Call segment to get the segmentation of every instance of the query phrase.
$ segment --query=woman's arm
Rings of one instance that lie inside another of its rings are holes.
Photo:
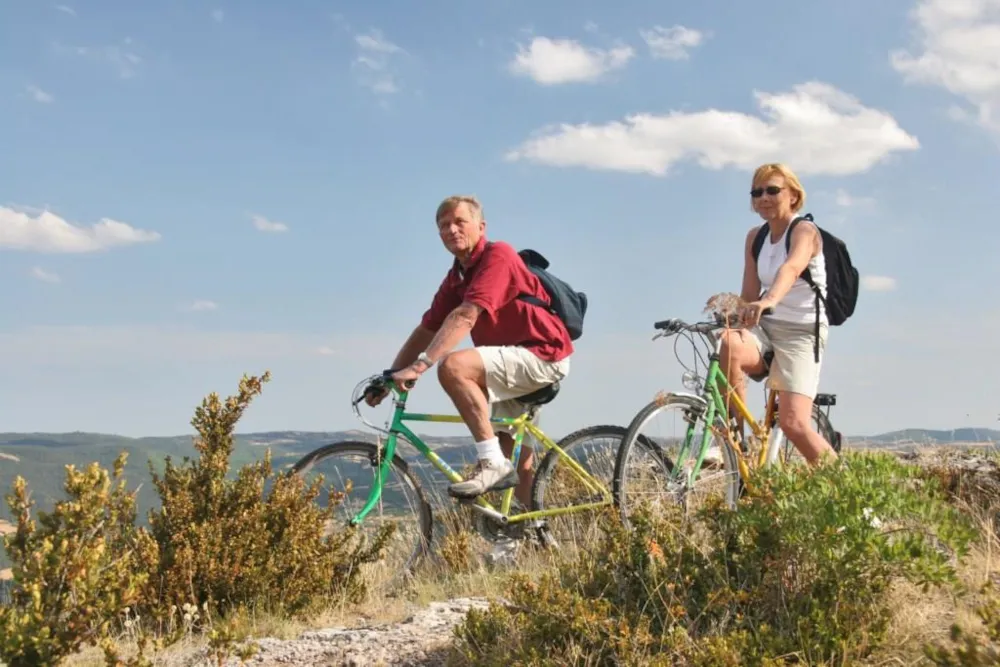
[[[768,307],[773,307],[788,293],[796,279],[806,268],[816,249],[817,244],[818,232],[814,224],[803,221],[792,232],[790,243],[790,250],[786,259],[776,273],[774,281],[767,293],[762,300]]]
[[[752,249],[753,241],[760,226],[751,229],[748,233],[745,239],[744,268],[741,293],[741,299],[747,303],[756,301],[760,295],[761,285],[758,274],[755,260],[752,254]]]

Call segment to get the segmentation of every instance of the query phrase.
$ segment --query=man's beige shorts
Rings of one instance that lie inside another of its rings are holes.
[[[797,323],[763,318],[758,326],[749,331],[757,345],[759,351],[763,356],[769,350],[773,352],[773,359],[770,366],[769,385],[772,389],[805,395],[814,399],[818,389],[820,375],[827,337],[828,326],[823,322],[820,327],[819,355],[820,363],[816,362],[814,354],[814,323]]]
[[[481,356],[485,370],[488,399],[492,407],[492,418],[512,418],[520,416],[525,410],[525,405],[516,400],[519,396],[529,394],[545,386],[561,380],[567,376],[570,368],[570,361],[568,357],[557,362],[544,361],[526,348],[515,346],[480,346],[475,348]]]

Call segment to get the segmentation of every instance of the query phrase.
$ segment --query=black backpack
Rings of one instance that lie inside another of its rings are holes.
[[[566,326],[571,340],[576,340],[582,336],[583,322],[588,303],[586,294],[573,289],[569,284],[547,271],[549,264],[548,260],[538,252],[530,249],[525,249],[518,253],[529,270],[536,275],[550,298],[552,304],[549,308],[544,302],[531,295],[523,294],[517,297],[523,301],[544,307],[559,317]]]
[[[827,293],[825,297],[812,279],[808,266],[804,269],[800,277],[810,285],[816,297],[816,315],[814,351],[817,362],[819,358],[818,340],[819,336],[819,302],[823,301],[830,326],[839,326],[853,315],[857,302],[859,286],[859,273],[852,263],[846,244],[842,240],[816,224],[821,237],[826,273]],[[753,241],[752,250],[755,263],[770,230],[766,222],[761,227]],[[786,254],[790,251],[790,241],[794,227],[801,220],[813,221],[813,216],[808,213],[803,216],[796,217],[790,224],[785,237]]]

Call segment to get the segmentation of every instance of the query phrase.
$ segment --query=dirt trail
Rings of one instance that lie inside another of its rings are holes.
[[[485,598],[458,598],[446,601],[437,601],[415,611],[413,615],[401,622],[346,628],[333,628],[309,631],[292,640],[261,638],[255,640],[259,647],[257,654],[244,664],[255,667],[268,667],[290,665],[305,667],[336,666],[351,667],[443,667],[447,648],[451,641],[453,628],[471,608],[485,609],[488,603]],[[214,664],[200,656],[185,663],[189,667],[201,667]],[[231,658],[225,663],[227,667],[236,667],[241,664],[239,658]]]

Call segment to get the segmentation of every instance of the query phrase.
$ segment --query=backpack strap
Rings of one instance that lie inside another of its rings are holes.
[[[816,363],[819,363],[819,345],[820,323],[820,301],[826,306],[826,300],[811,275],[808,265],[802,272],[800,276],[811,288],[815,296],[814,302],[815,306],[814,337],[814,358]],[[790,245],[792,233],[795,227],[800,221],[805,220],[813,222],[813,217],[809,212],[803,216],[796,217],[790,224],[786,234],[786,256],[790,251]]]
[[[752,255],[755,262],[757,262],[764,242],[770,230],[769,223],[764,223],[759,229],[752,243]]]

